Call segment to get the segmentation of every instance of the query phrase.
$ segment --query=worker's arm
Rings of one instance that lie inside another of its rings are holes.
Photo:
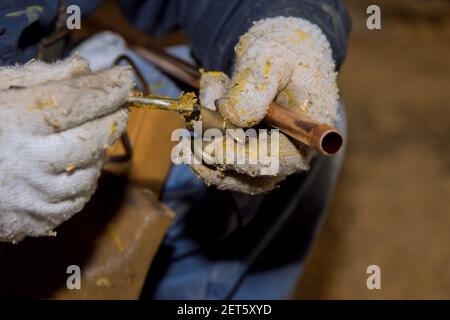
[[[254,22],[262,19],[279,16],[303,18],[318,26],[326,36],[331,45],[333,58],[338,68],[345,57],[348,33],[351,25],[350,20],[344,7],[340,0],[229,0],[225,1],[209,0],[118,0],[124,13],[133,24],[152,35],[160,35],[179,25],[189,35],[194,53],[205,68],[213,70],[222,70],[228,73],[233,64],[234,56],[233,48],[239,42],[239,37],[248,31]]]
[[[50,65],[42,62],[31,62],[23,66],[0,67],[0,241],[18,241],[27,236],[53,235],[53,229],[82,209],[95,190],[105,154],[105,150],[117,140],[125,129],[129,110],[122,108],[134,84],[131,69],[118,67],[91,75],[87,62],[78,57],[73,58]]]

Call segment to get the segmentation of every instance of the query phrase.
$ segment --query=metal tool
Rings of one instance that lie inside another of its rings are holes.
[[[130,106],[146,110],[164,110],[177,112],[184,116],[187,128],[193,130],[194,122],[201,120],[202,122],[202,130],[205,131],[212,128],[216,128],[224,132],[227,129],[237,129],[237,127],[230,122],[225,120],[219,113],[211,110],[200,105],[197,101],[196,95],[193,93],[184,93],[177,99],[151,95],[144,96],[137,92],[134,92],[132,96],[128,97],[127,101]]]
[[[337,129],[333,127],[315,122],[290,109],[281,106],[272,102],[269,106],[265,122],[273,127],[278,128],[283,132],[293,138],[309,146],[314,148],[320,153],[324,155],[332,155],[339,151],[342,145],[343,141],[342,137]],[[143,109],[156,110],[154,109],[173,111],[180,113],[185,117],[187,127],[192,130],[194,121],[202,120],[202,131],[212,128],[216,128],[222,130],[239,128],[230,122],[225,120],[219,113],[206,108],[197,103],[197,100],[194,93],[188,93],[181,95],[179,99],[168,98],[150,95],[146,96],[135,93],[127,99],[130,106]]]

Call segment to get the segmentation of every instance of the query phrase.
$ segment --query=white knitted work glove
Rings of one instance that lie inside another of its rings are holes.
[[[18,241],[27,236],[54,235],[53,229],[82,209],[94,192],[103,162],[106,148],[114,143],[126,127],[128,110],[122,107],[134,84],[132,72],[128,68],[117,67],[91,75],[87,62],[77,56],[51,65],[40,62],[32,62],[22,66],[6,67],[0,68],[0,241]]]
[[[215,101],[218,100],[218,111],[228,120],[240,127],[246,128],[257,124],[265,117],[268,105],[273,101],[292,109],[302,112],[311,119],[331,125],[337,118],[338,98],[335,67],[329,42],[318,26],[300,18],[276,17],[256,22],[248,32],[243,35],[235,48],[236,58],[233,75],[231,81],[225,74],[218,72],[207,72],[203,74],[201,81],[200,101],[206,107],[216,111]],[[281,181],[293,173],[308,170],[310,161],[315,154],[315,151],[297,142],[293,142],[280,132],[279,147],[279,170],[274,175],[261,174],[262,164],[254,165],[221,164],[217,166],[198,164],[192,166],[194,170],[206,183],[215,185],[220,189],[238,191],[252,194],[271,190]],[[259,152],[248,146],[243,152],[250,153]]]

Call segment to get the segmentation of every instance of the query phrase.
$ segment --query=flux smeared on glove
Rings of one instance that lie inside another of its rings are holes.
[[[228,120],[239,127],[247,128],[258,124],[266,115],[268,106],[272,101],[304,114],[311,119],[327,124],[332,124],[336,121],[339,97],[337,88],[335,67],[329,42],[318,26],[304,19],[289,17],[275,17],[255,22],[248,32],[242,36],[235,48],[235,62],[234,71],[231,79],[221,72],[204,72],[201,80],[200,101],[205,107],[218,111]],[[293,141],[280,132],[279,148],[280,166],[276,175],[261,175],[258,167],[223,163],[220,167],[207,166],[203,164],[192,165],[193,171],[208,184],[215,185],[218,189],[229,190],[253,194],[270,191],[289,175],[294,173],[308,170],[310,161],[316,155],[314,150]],[[247,145],[243,152],[258,152]],[[219,102],[217,108],[215,103],[216,99]]]

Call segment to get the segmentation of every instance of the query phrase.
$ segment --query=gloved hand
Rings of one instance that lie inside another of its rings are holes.
[[[6,67],[0,69],[0,241],[18,241],[27,236],[41,236],[54,234],[53,229],[82,209],[96,189],[96,185],[104,159],[106,148],[114,143],[124,130],[126,126],[128,111],[123,105],[133,86],[133,76],[130,69],[122,67],[117,67],[91,75],[87,62],[76,56],[67,60],[50,65],[40,62],[32,62],[22,66]]]
[[[235,62],[234,71],[231,81],[225,74],[217,72],[207,72],[203,74],[201,81],[200,102],[206,107],[218,111],[228,120],[240,127],[247,128],[259,123],[266,115],[268,105],[274,100],[279,104],[303,113],[311,119],[331,125],[337,118],[338,98],[335,67],[329,42],[318,26],[300,18],[275,17],[256,22],[250,30],[242,36],[235,49]],[[260,169],[265,165],[260,163],[253,165],[242,165],[221,163],[217,166],[198,164],[192,166],[194,170],[206,183],[215,185],[220,189],[238,191],[252,194],[271,190],[281,181],[293,173],[308,170],[310,161],[315,154],[314,150],[290,139],[280,132],[279,145],[279,171],[272,174],[262,174]],[[259,150],[247,144],[242,153],[253,154]]]

